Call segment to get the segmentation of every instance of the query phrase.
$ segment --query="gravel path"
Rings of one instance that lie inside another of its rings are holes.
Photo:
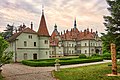
[[[3,69],[2,74],[5,79],[6,80],[57,80],[53,78],[51,72],[53,69],[54,71],[54,67],[31,67],[23,65],[19,63],[15,63],[13,64],[7,64],[3,66]]]
[[[32,67],[23,65],[19,63],[15,63],[11,64],[7,64],[3,66],[3,69],[2,74],[5,79],[6,80],[56,80],[56,79],[52,77],[52,70],[54,70],[54,67]],[[97,64],[101,64],[111,62],[111,60],[104,60],[106,61],[96,62],[91,63],[77,64],[71,65],[59,66],[62,68],[70,68],[84,66],[93,65]]]

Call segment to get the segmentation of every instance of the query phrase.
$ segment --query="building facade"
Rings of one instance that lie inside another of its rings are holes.
[[[10,45],[6,51],[12,51],[14,52],[13,57],[13,59],[15,62],[23,60],[34,59],[45,59],[49,58],[49,39],[50,37],[47,27],[44,15],[44,12],[42,12],[41,20],[40,23],[39,27],[38,32],[34,31],[33,29],[33,25],[31,22],[31,28],[27,27],[28,28],[24,27],[22,27],[26,25],[24,25],[20,28],[22,29],[19,29],[19,32],[14,33],[13,36],[8,39],[8,40],[10,43]]]
[[[54,26],[54,30],[50,38],[50,49],[51,47],[50,51],[51,55],[50,53],[50,57],[63,56],[73,56],[77,55],[84,54],[87,56],[91,56],[93,54],[98,53],[96,54],[101,54],[102,52],[102,42],[99,36],[98,37],[98,32],[96,31],[97,32],[93,32],[92,28],[90,31],[89,28],[85,29],[84,31],[80,31],[77,29],[76,20],[74,22],[74,29],[73,27],[70,31],[66,30],[66,32],[64,29],[64,33],[61,32],[60,34],[57,29],[57,25]],[[56,52],[59,51],[61,52]]]
[[[10,43],[10,45],[6,51],[13,51],[14,53],[13,59],[15,62],[23,60],[36,59],[47,59],[53,57],[71,56],[75,56],[80,54],[84,54],[88,56],[90,56],[95,53],[101,54],[101,50],[102,42],[100,38],[98,36],[98,32],[93,32],[91,28],[91,32],[89,29],[85,29],[82,33],[82,31],[77,30],[76,19],[74,23],[74,28],[73,28],[69,31],[67,30],[63,32],[59,33],[57,29],[57,25],[54,26],[54,30],[50,36],[48,31],[47,26],[45,19],[44,13],[42,10],[42,14],[40,23],[39,28],[37,32],[33,30],[33,25],[31,22],[31,28],[27,27],[24,24],[19,30],[19,32],[14,33],[13,36],[8,39],[8,40]]]

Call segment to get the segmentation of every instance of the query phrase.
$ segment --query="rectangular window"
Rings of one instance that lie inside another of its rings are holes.
[[[30,35],[28,35],[29,40],[30,39]]]
[[[27,53],[24,53],[24,60],[27,60]]]
[[[80,55],[81,54],[81,50],[79,50]]]
[[[32,35],[28,35],[28,38],[31,39],[32,39]]]
[[[45,40],[45,44],[48,44],[48,40]]]
[[[36,42],[34,42],[34,46],[36,46]]]
[[[85,46],[87,46],[87,43],[85,43]]]
[[[71,44],[69,44],[69,47],[71,47]]]
[[[58,48],[61,49],[61,47]]]
[[[72,53],[73,55],[73,50]]]
[[[87,52],[87,50],[85,50],[85,55]]]
[[[72,47],[74,47],[74,44],[72,44]]]
[[[91,45],[92,47],[92,42]]]
[[[27,44],[27,43],[28,42],[24,41],[24,45],[26,48]]]
[[[46,50],[46,55],[48,55],[48,52]]]

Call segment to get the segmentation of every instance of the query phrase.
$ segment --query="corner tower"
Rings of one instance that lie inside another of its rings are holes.
[[[38,37],[39,51],[39,58],[41,59],[45,59],[49,58],[49,37],[50,37],[47,27],[44,14],[44,10],[42,8],[42,14],[40,23],[39,28],[37,34],[38,32]]]

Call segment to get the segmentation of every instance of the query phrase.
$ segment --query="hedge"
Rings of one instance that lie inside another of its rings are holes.
[[[80,53],[79,58],[84,59],[88,57],[84,54],[81,54]]]
[[[30,66],[39,67],[50,66],[54,66],[55,64],[55,59],[50,61],[50,59],[47,59],[43,60],[23,60],[22,63],[23,64]],[[101,58],[96,58],[92,59],[76,59],[64,60],[60,60],[59,64],[60,63],[62,65],[67,65],[74,64],[87,63],[94,62],[103,61],[103,59]]]

